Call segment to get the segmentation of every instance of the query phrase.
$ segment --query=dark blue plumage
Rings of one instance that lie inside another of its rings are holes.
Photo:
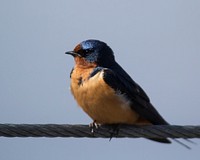
[[[86,40],[88,41],[84,41],[79,45],[81,45],[81,49],[77,52],[82,56],[85,57],[85,60],[92,63],[94,62],[97,63],[98,66],[104,67],[108,67],[112,65],[112,62],[114,62],[114,55],[112,49],[105,43],[98,40]]]

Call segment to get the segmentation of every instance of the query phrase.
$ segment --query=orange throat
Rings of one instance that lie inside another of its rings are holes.
[[[90,68],[94,68],[98,65],[94,62],[92,63],[85,60],[84,58],[80,57],[76,57],[74,58],[75,62],[77,68],[85,68],[83,69]]]

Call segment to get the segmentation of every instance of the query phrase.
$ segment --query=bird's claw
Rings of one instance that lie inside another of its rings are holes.
[[[110,138],[109,140],[110,142],[113,137],[118,135],[119,133],[119,124],[115,124],[111,125]]]
[[[111,124],[113,125],[108,125],[108,126],[110,129],[109,133],[110,131],[110,137],[109,142],[115,135],[116,137],[119,133],[119,128],[120,124]],[[93,121],[93,122],[89,124],[90,130],[90,131],[94,136],[95,130],[96,130],[102,125],[98,123],[95,122],[97,121]]]
[[[95,122],[97,121],[93,121],[93,122],[89,124],[90,130],[91,133],[94,134],[95,130],[99,128],[100,126],[101,125]]]

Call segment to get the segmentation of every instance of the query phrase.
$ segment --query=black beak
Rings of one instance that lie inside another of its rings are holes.
[[[78,56],[81,57],[79,54],[73,51],[67,51],[69,52],[65,52],[65,54],[72,55],[74,57]]]

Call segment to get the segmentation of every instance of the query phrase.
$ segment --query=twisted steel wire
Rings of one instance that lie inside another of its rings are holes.
[[[90,138],[110,138],[111,134],[113,131],[113,126],[107,125],[102,125],[95,129],[95,127],[93,133],[91,132],[91,128],[87,125],[80,125],[58,124],[0,124],[0,137],[70,137],[81,138],[85,137]],[[137,138],[141,137],[146,138],[200,138],[200,126],[189,126],[167,125],[157,125],[145,126],[125,125],[121,125],[120,124],[119,129],[117,134],[113,134],[113,137],[122,138]]]

